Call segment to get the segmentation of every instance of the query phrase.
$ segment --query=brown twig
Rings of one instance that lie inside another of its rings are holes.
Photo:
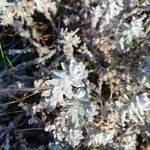
[[[27,131],[40,130],[44,130],[44,128],[28,128],[26,129],[19,129],[16,131]]]
[[[0,114],[0,116],[3,116],[13,114],[26,112],[24,111],[11,111],[13,112],[8,112]]]
[[[9,72],[13,71],[17,71],[21,69],[22,70],[27,67],[34,65],[37,65],[47,60],[48,59],[50,59],[56,52],[56,50],[51,51],[49,54],[48,54],[45,56],[38,58],[36,58],[36,59],[25,62],[24,62],[20,64],[15,67],[8,70],[7,69],[1,72],[0,73],[0,77],[2,77],[7,71],[11,71]]]
[[[35,92],[37,93],[33,93],[21,99],[18,98],[18,100],[6,103],[1,104],[0,107],[3,106],[13,104],[18,102],[23,101],[28,98],[41,92],[42,92],[42,90],[40,91]]]
[[[5,89],[0,89],[0,93],[9,92],[14,91],[16,91],[14,92],[19,91],[32,92],[38,89],[34,88],[30,88],[20,89],[15,89],[7,88]]]

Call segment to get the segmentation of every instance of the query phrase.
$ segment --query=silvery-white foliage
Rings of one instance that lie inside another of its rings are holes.
[[[66,96],[69,100],[70,99],[74,96],[73,87],[80,88],[80,87],[84,87],[85,85],[83,81],[83,79],[87,78],[88,73],[85,69],[85,65],[84,67],[83,63],[79,63],[72,59],[69,65],[67,65],[64,63],[61,64],[63,70],[57,70],[53,71],[53,72],[55,76],[52,80],[47,80],[45,83],[46,85],[50,87],[51,88],[47,90],[42,93],[42,96],[46,97],[45,101],[50,103],[50,106],[55,107],[56,107],[57,103],[61,104],[62,106],[64,103],[64,97],[62,96]]]
[[[91,12],[92,16],[91,21],[92,27],[95,28],[100,19],[101,23],[99,27],[99,32],[103,32],[105,27],[110,24],[112,23],[110,22],[114,20],[117,15],[119,15],[120,12],[124,9],[123,4],[123,0],[103,0],[105,1],[101,1],[95,8],[92,8]]]
[[[18,20],[20,19],[22,23],[25,23],[26,21],[27,25],[31,26],[30,25],[32,24],[33,20],[32,15],[34,14],[34,10],[35,8],[33,2],[34,1],[28,1],[22,0],[24,1],[17,1],[16,6],[14,8],[14,12],[13,10],[14,16],[14,17],[17,21]],[[24,13],[22,12],[23,10],[24,12]]]
[[[102,7],[101,9],[100,5],[97,5],[96,7],[92,9],[92,17],[91,24],[93,28],[96,28],[96,26],[99,20],[102,15]]]
[[[97,2],[97,0],[81,0],[83,3],[85,7],[90,7],[90,4],[94,2]]]
[[[84,138],[82,134],[82,131],[79,129],[71,129],[70,128],[69,133],[66,138],[66,142],[67,140],[68,142],[73,148],[79,144],[81,139],[83,139]]]
[[[9,24],[13,24],[14,20],[14,11],[13,13],[11,9],[3,9],[3,12],[1,16],[0,15],[1,21],[1,25],[3,25],[7,26]]]
[[[78,15],[72,14],[68,16],[65,16],[64,20],[63,18],[63,21],[66,27],[67,26],[72,25],[74,23],[78,22],[80,19]]]
[[[32,15],[33,15],[35,10],[44,14],[47,19],[51,20],[51,14],[55,15],[57,11],[56,2],[49,0],[42,0],[44,1],[36,0],[30,1],[24,0],[20,0],[13,3],[13,0],[12,2],[8,2],[4,0],[1,1],[3,2],[0,2],[0,13],[4,14],[0,17],[2,17],[2,23],[3,25],[7,25],[9,24],[13,25],[13,22],[16,20],[20,19],[22,23],[27,23],[27,25],[32,26],[32,22],[33,20]],[[59,2],[59,0],[56,1]],[[15,20],[14,19],[15,17]]]
[[[125,122],[128,122],[130,120],[137,123],[141,122],[144,123],[144,117],[143,119],[144,113],[145,111],[149,111],[150,109],[150,98],[148,97],[148,93],[143,93],[142,95],[138,95],[134,92],[132,97],[130,98],[126,95],[124,93],[124,103],[118,102],[116,100],[116,104],[119,109],[117,113],[117,114],[119,117],[118,123],[123,126],[125,126]]]
[[[126,135],[122,137],[121,142],[119,146],[120,147],[124,150],[136,150],[136,145],[137,143],[136,138],[137,138],[136,134],[129,134],[131,135]]]
[[[51,0],[41,0],[43,1],[39,0],[33,0],[35,4],[36,8],[39,12],[44,13],[44,15],[45,15],[47,19],[51,19],[51,18],[50,15],[51,17],[51,12],[55,15],[57,11],[56,2]]]
[[[86,94],[84,90],[82,89],[78,89],[78,90],[74,97],[71,101],[66,101],[66,102],[63,109],[61,109],[67,112],[66,114],[70,117],[71,117],[71,122],[75,125],[75,129],[76,128],[85,123],[85,121],[90,121],[94,115],[98,114],[97,113],[95,105],[91,103],[87,97],[85,97],[85,93]]]
[[[8,4],[7,0],[3,0],[0,4],[0,10],[4,10],[1,8],[6,8],[4,7]]]
[[[105,24],[106,25],[107,25],[111,22],[110,21],[114,19],[114,17],[118,15],[123,9],[123,0],[104,0],[106,1],[102,1],[102,5],[101,6],[104,14],[105,11],[105,13],[102,19],[106,21],[102,23],[103,28]],[[101,31],[103,31],[102,28]],[[101,26],[100,27],[101,29]]]
[[[60,78],[66,83],[63,84],[68,84],[78,88],[80,87],[84,87],[86,85],[83,83],[83,79],[87,78],[88,73],[86,69],[85,71],[85,65],[81,62],[76,62],[73,58],[70,62],[70,64],[68,66],[64,63],[60,64],[62,65],[62,69],[64,69],[60,71],[56,70],[58,71],[53,71],[53,72],[56,76]]]
[[[71,60],[69,65],[62,63],[62,70],[57,70],[53,71],[54,76],[45,82],[48,88],[42,93],[43,99],[33,105],[29,102],[20,104],[29,119],[28,124],[38,123],[39,118],[35,117],[37,112],[42,113],[42,120],[45,125],[45,130],[53,134],[54,142],[49,143],[49,150],[66,150],[70,148],[64,144],[68,144],[74,148],[71,149],[79,149],[75,147],[82,141],[88,145],[93,147],[101,145],[105,146],[107,143],[113,145],[117,141],[118,146],[117,149],[133,150],[136,149],[136,144],[137,134],[138,134],[143,131],[143,136],[150,137],[148,116],[145,123],[148,127],[140,130],[138,124],[145,121],[144,120],[150,109],[150,100],[147,93],[140,95],[134,93],[132,97],[125,95],[123,101],[115,101],[115,105],[111,100],[108,107],[104,101],[104,105],[96,105],[99,109],[99,113],[93,120],[93,116],[97,114],[96,106],[89,98],[91,93],[91,89],[100,95],[95,84],[94,87],[87,79],[88,74],[83,63],[76,62],[74,59],[73,52],[74,48],[80,48],[80,52],[87,58],[92,60],[97,56],[93,53],[92,48],[93,46],[98,48],[105,53],[105,48],[101,47],[101,41],[105,42],[105,36],[108,47],[114,32],[116,32],[117,40],[115,44],[118,43],[119,50],[127,51],[132,48],[140,41],[140,37],[144,37],[150,30],[147,26],[146,14],[139,18],[136,17],[144,13],[147,13],[148,0],[141,1],[137,0],[83,0],[75,2],[73,1],[66,1],[59,4],[60,0],[0,0],[0,20],[2,26],[10,25],[11,29],[15,35],[25,37],[21,42],[24,41],[23,48],[28,42],[34,45],[40,57],[44,56],[42,59],[46,57],[47,51],[42,55],[40,51],[42,49],[47,50],[51,44],[47,47],[47,43],[45,40],[45,36],[51,39],[51,34],[55,41],[58,38],[58,47],[63,45],[63,51]],[[12,132],[18,123],[11,122],[8,126],[4,125],[0,125],[0,149],[11,149],[10,143]],[[150,88],[150,58],[149,56],[145,58],[145,65],[138,67],[137,76],[141,83],[148,88]],[[123,130],[127,132],[132,124],[128,124],[126,129],[116,125],[117,123],[123,126],[131,121],[135,123],[133,127],[137,127],[138,132],[135,132],[135,129],[131,128],[131,132],[126,135]],[[80,34],[84,41],[88,44],[88,48],[82,48],[81,44],[81,40],[77,33],[80,29]],[[36,11],[45,16],[50,22],[44,19],[39,22]],[[97,83],[105,80],[105,70],[104,73],[102,71],[102,77]],[[62,23],[70,28],[60,30]],[[128,22],[122,23],[122,21],[130,19],[134,15],[135,15],[130,23]],[[48,111],[53,113],[55,118],[48,118],[51,114],[47,115]],[[14,43],[8,43],[4,40],[5,48]],[[53,17],[59,10],[58,16],[53,21]],[[70,32],[70,29],[74,29],[76,26],[81,28]],[[19,54],[20,52],[15,49],[12,54]],[[115,92],[119,93],[118,89],[115,87],[114,93]],[[141,47],[145,47],[145,40],[141,46]],[[20,146],[26,150],[28,146]],[[97,38],[97,35],[102,35],[102,38]],[[50,25],[52,28],[53,33],[49,29]],[[0,110],[1,113],[8,109]],[[106,68],[106,76],[109,69]],[[122,135],[118,141],[118,135]],[[99,59],[93,62],[96,64]],[[6,33],[6,37],[11,35]],[[25,41],[27,37],[30,41]],[[57,37],[60,31],[60,37]],[[43,114],[45,115],[45,119],[43,119]],[[40,147],[36,149],[45,149]],[[48,34],[44,32],[48,30]],[[56,46],[54,42],[52,46]],[[132,83],[128,86],[132,87]],[[20,53],[26,53],[24,51]],[[16,66],[13,70],[17,68]],[[115,139],[113,143],[113,138]]]
[[[84,110],[79,101],[71,101],[73,102],[68,102],[67,104],[67,101],[65,105],[67,106],[63,109],[67,109],[67,115],[71,118],[71,122],[75,125],[75,128],[79,127],[82,121],[82,125],[83,124],[85,120],[83,119],[85,111],[84,113]]]
[[[102,144],[105,145],[108,143],[112,143],[113,141],[113,139],[114,135],[110,133],[106,132],[100,132],[96,134],[92,137],[90,143],[89,141],[89,145],[97,146]]]
[[[146,136],[149,137],[150,137],[150,132],[149,131],[145,131]]]
[[[45,128],[45,131],[51,131],[53,134],[55,139],[59,139],[57,140],[61,141],[65,140],[68,143],[73,147],[77,146],[80,142],[81,139],[83,139],[82,131],[79,127],[84,124],[88,122],[92,121],[92,117],[97,114],[96,107],[88,98],[86,86],[83,80],[87,78],[88,73],[85,69],[85,67],[83,63],[79,63],[72,59],[69,65],[67,65],[63,63],[61,64],[63,70],[57,70],[53,71],[54,75],[52,80],[48,80],[44,83],[50,88],[42,93],[43,94],[41,95],[45,97],[45,101],[48,102],[49,100],[50,106],[51,106],[55,108],[58,102],[62,106],[60,116],[56,117],[54,121],[54,125],[51,125],[47,124]],[[66,96],[66,98],[63,97]]]
[[[45,97],[45,100],[48,104],[49,102],[50,107],[55,108],[58,103],[60,104],[60,105],[64,103],[64,100],[63,95],[65,95],[66,87],[64,90],[63,87],[65,86],[61,86],[61,84],[59,85],[59,79],[58,81],[57,79],[55,83],[53,78],[51,82],[51,80],[47,80],[45,83],[48,87],[49,85],[49,89],[43,92],[42,95],[43,96]],[[71,90],[67,92],[70,94],[68,94],[69,96],[72,95],[71,86],[69,90]],[[51,86],[54,81],[55,86],[52,88]],[[57,81],[58,82],[58,83],[56,86]]]
[[[142,68],[142,66],[139,66],[137,72],[136,71],[136,76],[140,83],[145,86],[145,87],[150,88],[150,56],[146,56],[145,59],[145,64]]]
[[[9,2],[8,4],[7,0],[2,0],[0,3],[0,15],[6,8],[6,6],[9,6]]]
[[[133,7],[139,4],[139,0],[129,0],[130,4],[130,7]]]
[[[67,135],[68,133],[68,129],[65,127],[60,128],[62,127],[58,128],[55,128],[57,129],[52,131],[54,132],[52,132],[54,136],[54,138],[60,140],[58,141],[63,141]]]
[[[119,11],[123,10],[123,0],[108,0],[109,10],[108,16],[109,15],[107,19],[108,21],[107,22],[115,16],[116,16],[121,12]]]
[[[119,38],[119,42],[121,50],[123,50],[124,49],[126,45],[130,45],[134,38],[135,40],[138,39],[140,37],[144,36],[143,20],[146,16],[147,15],[143,15],[142,17],[137,19],[134,17],[133,17],[131,22],[130,24],[126,23],[123,23],[123,24],[120,28],[117,34],[119,35],[117,35]]]
[[[79,45],[81,41],[80,42],[80,38],[77,34],[77,33],[79,29],[74,30],[76,31],[70,31],[70,33],[66,27],[65,31],[63,28],[60,33],[61,40],[60,38],[59,43],[64,44],[62,45],[66,45],[64,46],[72,49],[73,45],[75,47],[78,47],[78,43]]]
[[[80,142],[80,140],[84,138],[82,134],[82,130],[78,129],[74,129],[73,127],[69,128],[70,127],[61,127],[57,126],[60,125],[58,121],[56,127],[56,129],[53,125],[51,128],[52,132],[54,136],[54,139],[58,140],[63,142],[64,140],[70,145],[73,147],[77,146]]]
[[[36,112],[34,112],[34,107],[37,105],[34,104],[33,106],[29,104],[20,102],[20,104],[18,106],[22,108],[26,113],[26,116],[29,117],[28,122],[29,125],[33,124],[36,123],[34,124],[38,123],[38,120],[36,116]]]
[[[45,131],[48,132],[52,132],[53,135],[55,140],[64,141],[64,140],[69,132],[69,128],[70,122],[68,122],[68,118],[66,114],[67,113],[61,112],[59,116],[54,119],[54,123],[52,125],[50,122],[46,123],[45,127]]]
[[[113,141],[114,136],[114,132],[109,131],[105,130],[103,130],[99,127],[97,127],[93,124],[91,123],[87,123],[85,126],[86,131],[87,135],[86,137],[88,142],[88,146],[96,147],[102,145],[106,145],[108,143],[112,143]]]

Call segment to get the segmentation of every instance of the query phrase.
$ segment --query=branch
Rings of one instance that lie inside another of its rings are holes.
[[[50,59],[56,52],[56,50],[52,50],[54,51],[50,51],[52,52],[50,53],[45,56],[41,58],[37,58],[33,60],[27,61],[29,62],[24,62],[20,64],[13,68],[5,70],[1,72],[0,73],[0,77],[2,77],[5,73],[9,71],[10,72],[14,71],[18,71],[20,68],[21,70],[25,68],[33,65],[37,65],[47,60],[48,59]]]

